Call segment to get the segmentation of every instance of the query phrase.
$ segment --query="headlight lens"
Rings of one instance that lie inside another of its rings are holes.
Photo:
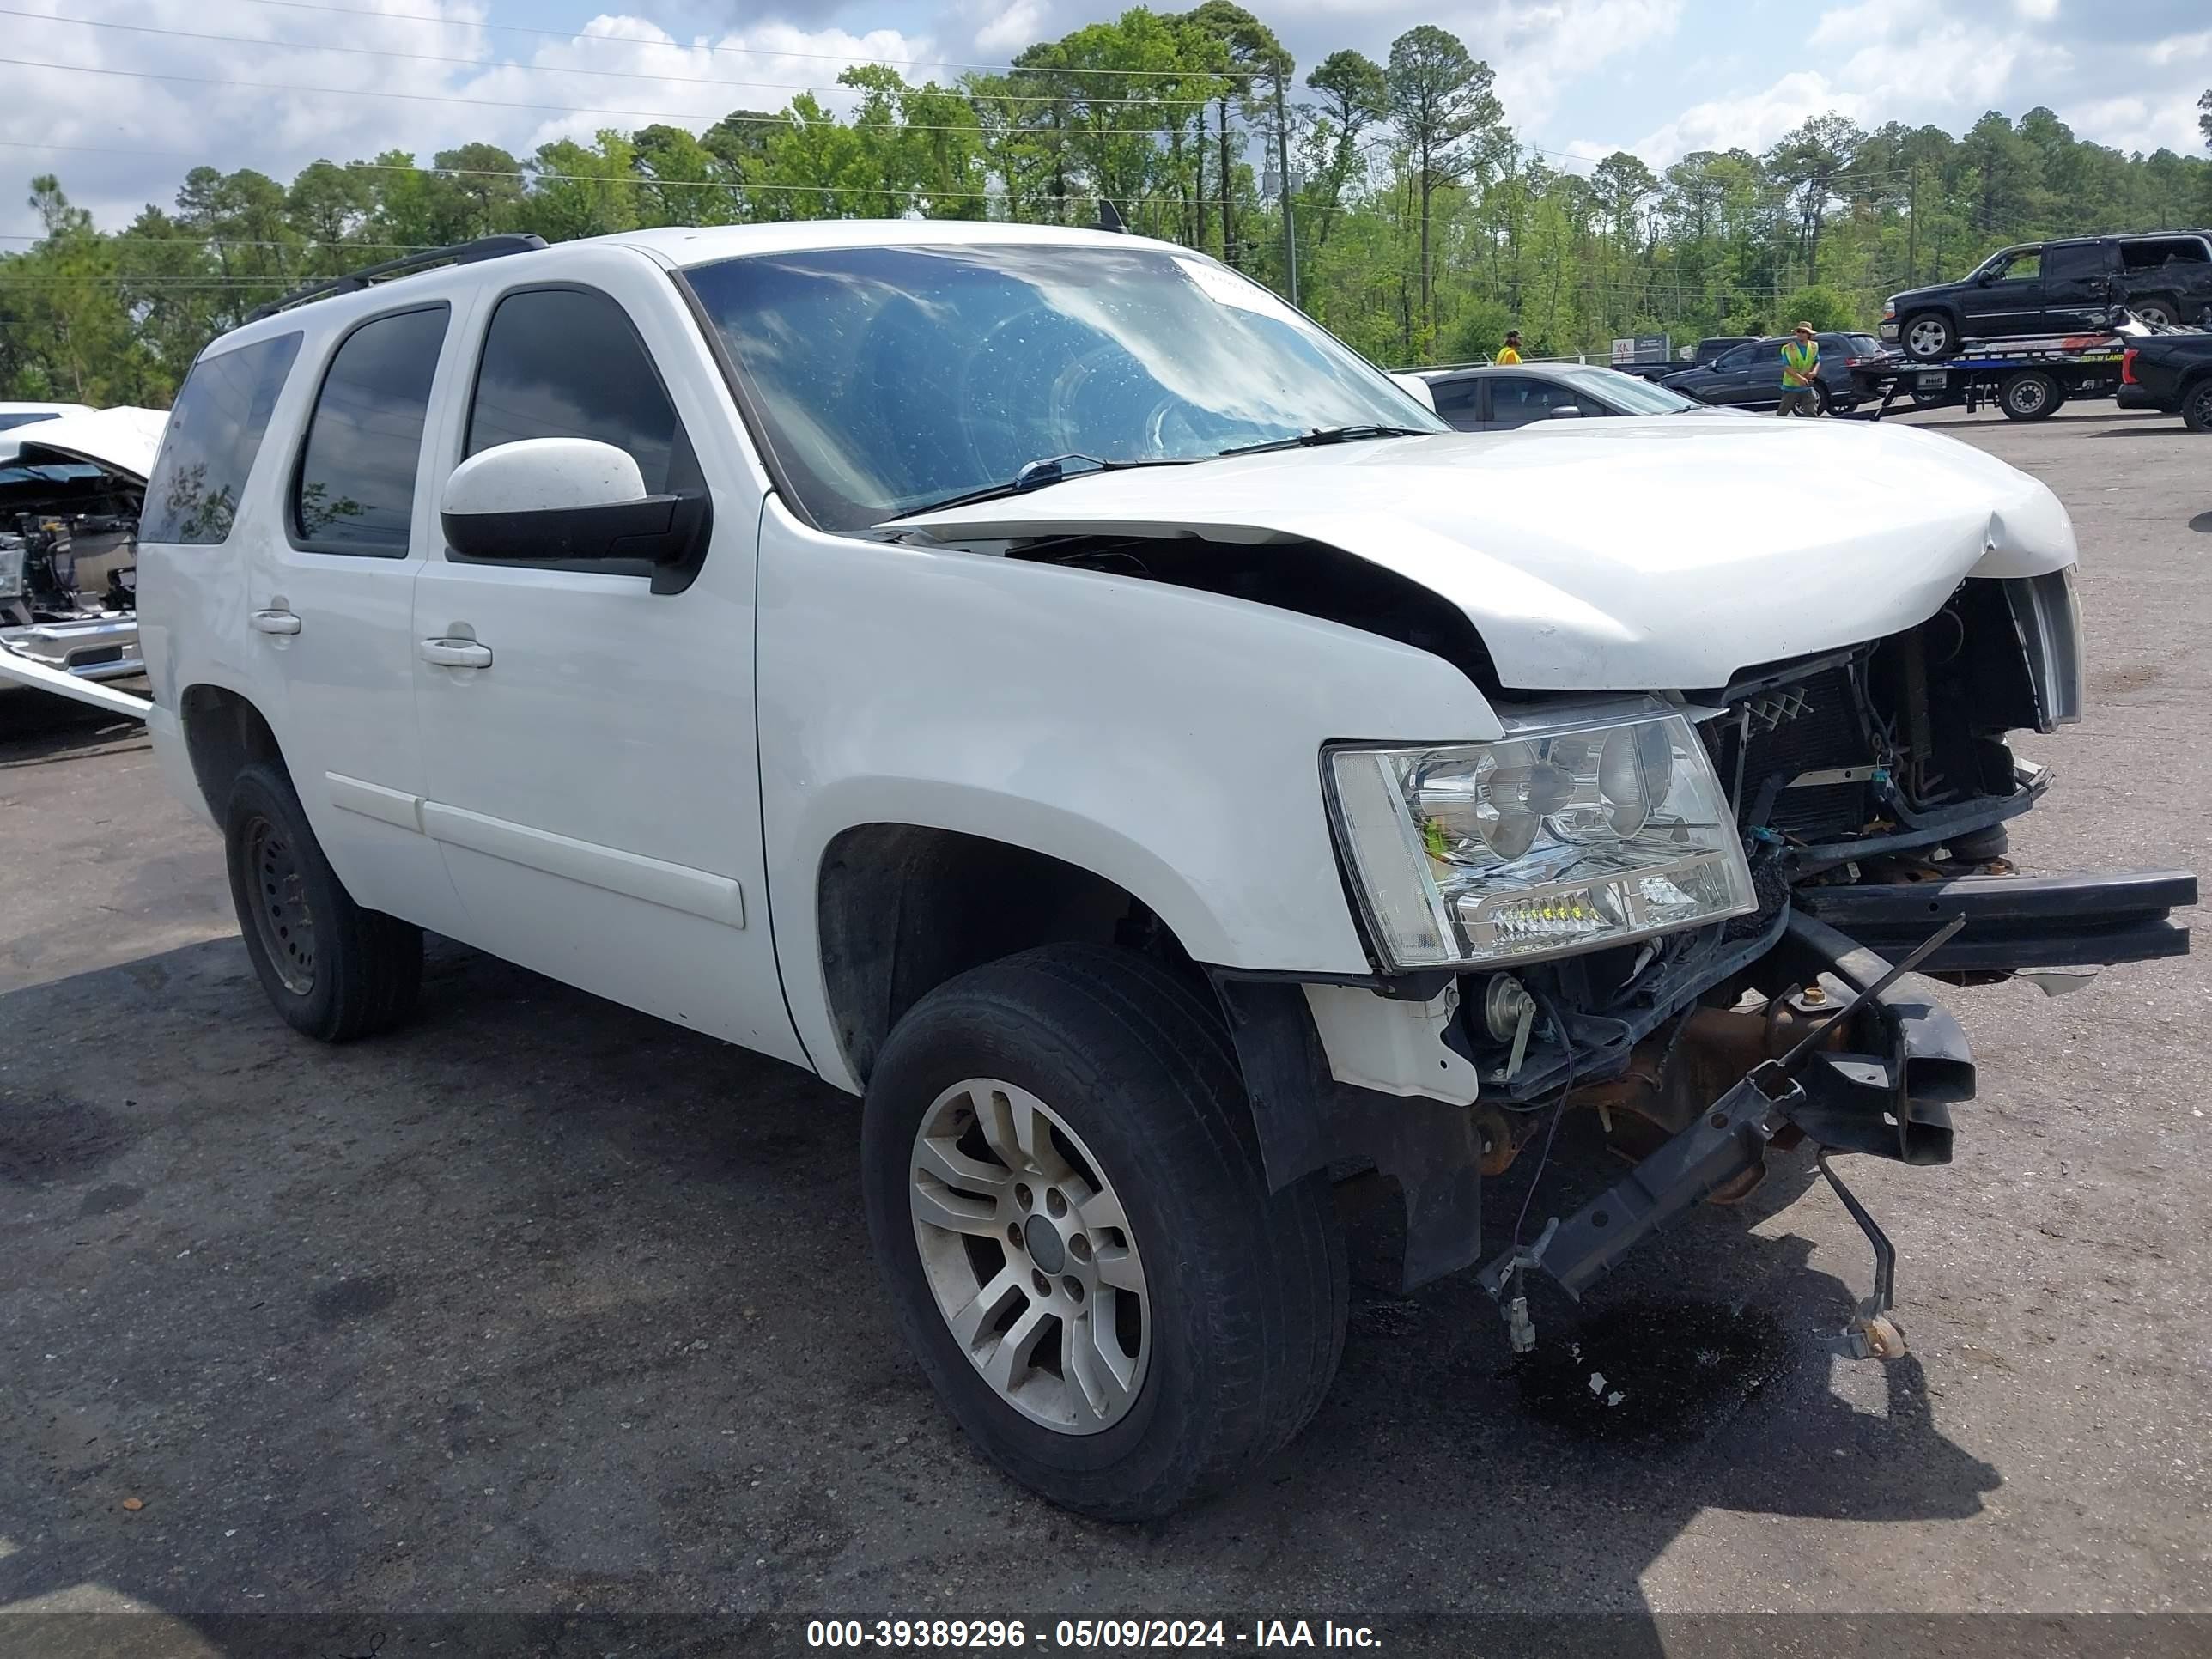
[[[1514,961],[1569,954],[1745,914],[1757,907],[1742,845],[1705,751],[1687,720],[1677,713],[1637,712],[1575,726],[1515,727],[1500,741],[1439,748],[1335,748],[1328,754],[1340,838],[1353,868],[1382,951],[1401,969]]]

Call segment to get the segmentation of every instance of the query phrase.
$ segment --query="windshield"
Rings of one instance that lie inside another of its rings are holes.
[[[1559,377],[1565,381],[1632,415],[1674,413],[1705,406],[1694,400],[1661,386],[1606,369],[1589,368],[1564,371]]]
[[[1378,425],[1442,432],[1449,428],[1382,374],[1267,292],[1211,262],[1155,248],[1057,245],[839,248],[739,257],[685,272],[711,321],[751,384],[769,441],[816,521],[832,530],[857,531],[956,495],[1007,483],[1030,461],[1075,453],[1111,462],[1192,460],[1320,428]]]

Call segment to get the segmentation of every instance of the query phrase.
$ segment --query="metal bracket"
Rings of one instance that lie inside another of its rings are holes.
[[[1854,1316],[1838,1340],[1840,1349],[1850,1358],[1895,1359],[1909,1352],[1903,1333],[1890,1316],[1894,1306],[1895,1249],[1867,1209],[1836,1174],[1825,1147],[1816,1155],[1816,1167],[1871,1243],[1876,1261],[1873,1292],[1857,1305]]]

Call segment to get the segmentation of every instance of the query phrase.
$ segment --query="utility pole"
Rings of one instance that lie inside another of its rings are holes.
[[[1917,283],[1917,198],[1919,167],[1917,162],[1911,170],[1908,179],[1908,253],[1906,285],[1909,289]]]
[[[1282,216],[1286,296],[1292,307],[1298,306],[1299,288],[1292,202],[1293,197],[1287,152],[1287,123],[1282,64],[1278,63],[1274,77],[1274,99],[1277,125],[1277,156]]]

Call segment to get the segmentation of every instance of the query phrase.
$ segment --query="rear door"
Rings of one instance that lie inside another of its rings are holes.
[[[1485,430],[1486,423],[1479,405],[1485,377],[1474,375],[1440,377],[1430,382],[1436,413],[1456,430],[1468,431]]]
[[[2044,312],[2050,330],[2056,331],[2081,331],[2102,327],[2112,300],[2112,263],[2116,248],[2110,241],[2098,240],[2052,245],[2045,250],[2043,264]]]
[[[275,694],[263,702],[307,813],[331,862],[357,902],[450,933],[459,917],[438,850],[422,836],[414,807],[422,779],[415,718],[410,596],[423,553],[436,532],[434,503],[419,487],[428,411],[456,370],[446,362],[452,307],[443,301],[395,307],[351,325],[311,368],[316,387],[277,491],[280,523],[254,529],[246,594],[249,642],[260,682]]]
[[[805,1064],[783,1002],[770,936],[763,854],[753,693],[754,567],[762,500],[729,396],[672,282],[635,251],[603,247],[566,260],[573,282],[488,281],[462,356],[465,372],[433,472],[437,489],[460,459],[505,443],[548,435],[594,439],[628,452],[651,493],[705,488],[712,501],[712,541],[696,575],[678,591],[656,592],[649,566],[465,560],[440,538],[416,590],[410,644],[424,763],[423,817],[461,896],[470,942],[597,994],[761,1051]]]
[[[2130,239],[2118,244],[2122,270],[2119,279],[2126,301],[2165,301],[2174,309],[2176,321],[2191,325],[2212,319],[2212,243],[2202,235],[2178,234],[2167,237]]]

